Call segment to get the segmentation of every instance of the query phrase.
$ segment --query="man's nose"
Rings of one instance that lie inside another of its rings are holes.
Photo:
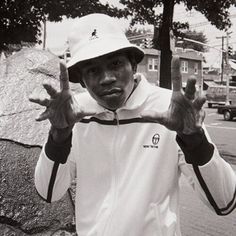
[[[108,85],[115,82],[116,81],[116,77],[115,76],[112,72],[108,71],[104,71],[104,72],[100,81],[100,85]]]

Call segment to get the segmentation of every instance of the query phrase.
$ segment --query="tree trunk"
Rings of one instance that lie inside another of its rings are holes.
[[[159,42],[161,54],[160,61],[160,87],[171,89],[171,66],[172,52],[170,46],[170,31],[172,27],[173,19],[174,4],[174,0],[171,0],[167,1],[163,1],[164,5],[163,12],[163,22],[160,28],[160,32],[159,37],[160,42]]]

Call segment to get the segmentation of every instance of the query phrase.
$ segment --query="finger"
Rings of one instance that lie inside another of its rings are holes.
[[[38,118],[36,118],[36,121],[41,121],[51,118],[52,114],[51,114],[50,110],[46,109],[43,113],[40,114]]]
[[[202,110],[200,110],[197,117],[196,118],[196,126],[197,128],[201,128],[204,120],[205,118],[205,112],[202,108]]]
[[[194,100],[193,105],[197,110],[201,110],[201,109],[206,101],[206,97],[204,96],[200,96]]]
[[[180,60],[178,56],[173,56],[171,64],[171,76],[172,84],[173,88],[172,86],[173,91],[181,91],[182,87],[182,78],[180,70]]]
[[[53,85],[46,83],[44,83],[43,86],[46,90],[49,95],[53,98],[55,98],[57,94],[58,93],[56,89],[51,86]]]
[[[68,72],[65,62],[61,60],[60,63],[60,84],[61,90],[69,90],[69,79]]]
[[[37,98],[29,97],[29,101],[30,101],[34,103],[36,103],[40,105],[48,107],[50,104],[50,100],[48,99],[43,99]]]
[[[192,76],[187,80],[187,84],[185,90],[185,95],[188,99],[193,100],[195,97],[196,87],[195,89],[196,79],[194,76]]]
[[[144,111],[141,113],[141,117],[149,121],[162,124],[165,124],[166,117],[165,117],[164,113],[162,113],[150,110],[146,110],[148,111]]]

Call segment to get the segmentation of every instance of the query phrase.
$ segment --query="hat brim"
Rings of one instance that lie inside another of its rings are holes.
[[[133,53],[135,60],[137,64],[143,60],[144,54],[143,50],[139,47],[135,45],[125,42],[121,42],[120,38],[116,43],[113,39],[112,42],[101,41],[103,40],[101,39],[89,45],[89,47],[85,47],[79,50],[78,49],[79,53],[74,55],[73,56],[67,64],[67,66],[69,74],[69,78],[70,82],[77,83],[81,81],[79,74],[74,72],[75,65],[77,65],[81,62],[82,62],[112,53],[125,50],[126,51],[130,51]]]

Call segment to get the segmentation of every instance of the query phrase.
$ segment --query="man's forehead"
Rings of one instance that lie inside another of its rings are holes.
[[[108,61],[112,59],[118,58],[122,56],[127,56],[125,52],[118,51],[120,52],[113,52],[99,57],[90,59],[83,62],[81,62],[82,67],[83,66],[87,66],[91,65],[95,63],[97,63],[101,61],[108,60]]]

